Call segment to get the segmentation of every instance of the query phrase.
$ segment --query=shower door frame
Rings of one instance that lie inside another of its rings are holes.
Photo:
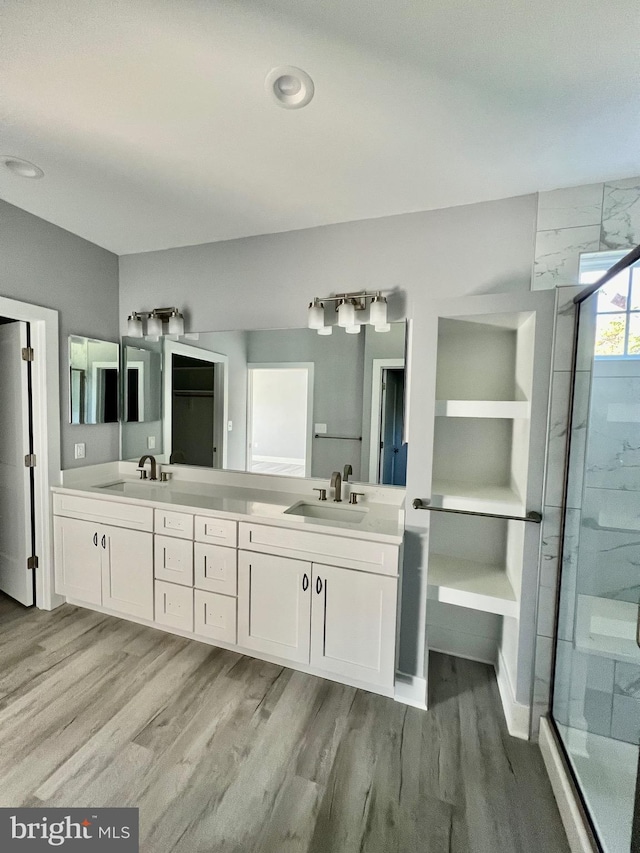
[[[580,325],[580,306],[604,285],[618,274],[640,260],[640,245],[638,245],[617,262],[596,282],[586,287],[574,297],[574,333],[572,351],[570,391],[568,405],[568,423],[566,436],[558,558],[559,562],[559,570],[556,584],[553,635],[553,652],[551,665],[549,707],[547,719],[552,734],[576,803],[594,851],[603,852],[594,823],[584,797],[580,783],[571,762],[553,715],[553,704],[554,700],[557,663],[557,647],[559,631],[560,600],[562,583],[567,510],[567,498],[570,473],[570,456],[574,415],[575,385]],[[637,776],[632,836],[631,853],[640,853],[640,792]]]

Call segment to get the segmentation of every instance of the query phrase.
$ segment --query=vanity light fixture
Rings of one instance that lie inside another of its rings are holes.
[[[138,313],[134,311],[128,318],[127,325],[127,332],[128,336],[136,338],[143,338],[143,323],[142,316]]]
[[[161,336],[163,331],[163,326],[161,317],[156,312],[155,308],[148,317],[147,320],[147,327],[146,331],[148,336],[157,337]]]
[[[324,305],[317,297],[313,302],[309,304],[308,319],[308,328],[318,330],[323,329],[325,325],[324,318]]]
[[[0,161],[5,167],[8,170],[17,176],[32,179],[41,179],[44,175],[43,170],[29,161],[10,155],[0,155]]]
[[[371,304],[370,308],[369,323],[374,326],[376,331],[388,331],[388,328],[383,328],[388,325],[387,323],[387,302],[384,296],[379,295],[374,298]]]
[[[387,320],[387,301],[380,291],[369,293],[363,291],[354,293],[345,293],[320,298],[316,297],[309,305],[308,314],[308,328],[317,330],[318,334],[327,335],[332,333],[333,325],[325,325],[324,303],[329,302],[336,303],[337,321],[338,326],[344,328],[347,334],[360,334],[362,324],[367,322],[374,327],[376,332],[389,332],[391,327]],[[358,314],[365,311],[369,307],[369,320],[360,320]]]
[[[175,307],[157,308],[150,312],[134,312],[128,317],[127,328],[128,335],[132,337],[142,337],[145,333],[143,329],[143,319],[146,319],[146,336],[158,337],[163,334],[163,323],[168,322],[168,334],[179,336],[184,334],[184,318],[181,312]]]

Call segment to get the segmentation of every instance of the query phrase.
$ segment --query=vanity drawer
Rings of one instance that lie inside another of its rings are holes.
[[[187,587],[161,581],[155,581],[155,622],[191,632],[193,631],[193,589]]]
[[[237,552],[235,548],[230,548],[196,542],[194,548],[195,587],[233,597],[237,594]]]
[[[86,498],[75,495],[60,493],[53,493],[53,511],[55,515],[70,517],[100,523],[106,523],[125,528],[151,532],[153,528],[153,509],[137,504],[122,503],[115,501]]]
[[[168,536],[189,539],[193,539],[193,515],[184,513],[155,509],[155,532],[158,534],[165,534]]]
[[[203,516],[195,516],[195,540],[201,542],[216,545],[221,545],[235,548],[237,545],[237,523],[234,521]]]
[[[230,643],[236,643],[237,631],[237,600],[234,598],[206,591],[196,589],[194,595],[195,624],[194,633]]]
[[[165,536],[160,536],[156,534],[154,552],[154,571],[155,577],[161,580],[186,586],[193,587],[193,543],[189,540],[181,539]]]
[[[241,522],[239,526],[239,547],[243,549],[297,558],[316,563],[334,565],[375,573],[395,576],[398,574],[399,546],[359,539],[331,535]]]

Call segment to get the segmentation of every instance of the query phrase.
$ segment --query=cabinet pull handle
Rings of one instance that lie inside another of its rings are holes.
[[[304,573],[303,576],[302,587],[304,592],[305,591],[306,592],[309,587],[309,579],[306,573]]]
[[[101,542],[103,550],[104,549],[106,549],[106,535],[103,535]]]
[[[94,532],[93,542],[96,547],[98,546],[98,536],[97,531],[95,534]]]
[[[322,591],[322,582],[320,577],[318,575],[316,583],[316,591],[319,595]]]

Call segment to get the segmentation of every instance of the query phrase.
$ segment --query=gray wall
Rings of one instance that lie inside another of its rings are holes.
[[[536,196],[530,195],[505,200],[222,242],[120,257],[120,296],[122,329],[130,312],[176,303],[186,311],[188,330],[295,328],[305,327],[307,306],[312,297],[348,290],[373,289],[395,290],[390,319],[410,318],[414,302],[435,297],[529,289],[535,234]]]
[[[0,292],[2,296],[58,310],[60,323],[61,414],[62,467],[67,468],[119,459],[119,424],[76,426],[69,425],[68,336],[74,334],[114,341],[119,337],[118,312],[118,260],[115,255],[25,211],[0,200]],[[74,458],[74,442],[86,442],[86,459],[75,462]]]

